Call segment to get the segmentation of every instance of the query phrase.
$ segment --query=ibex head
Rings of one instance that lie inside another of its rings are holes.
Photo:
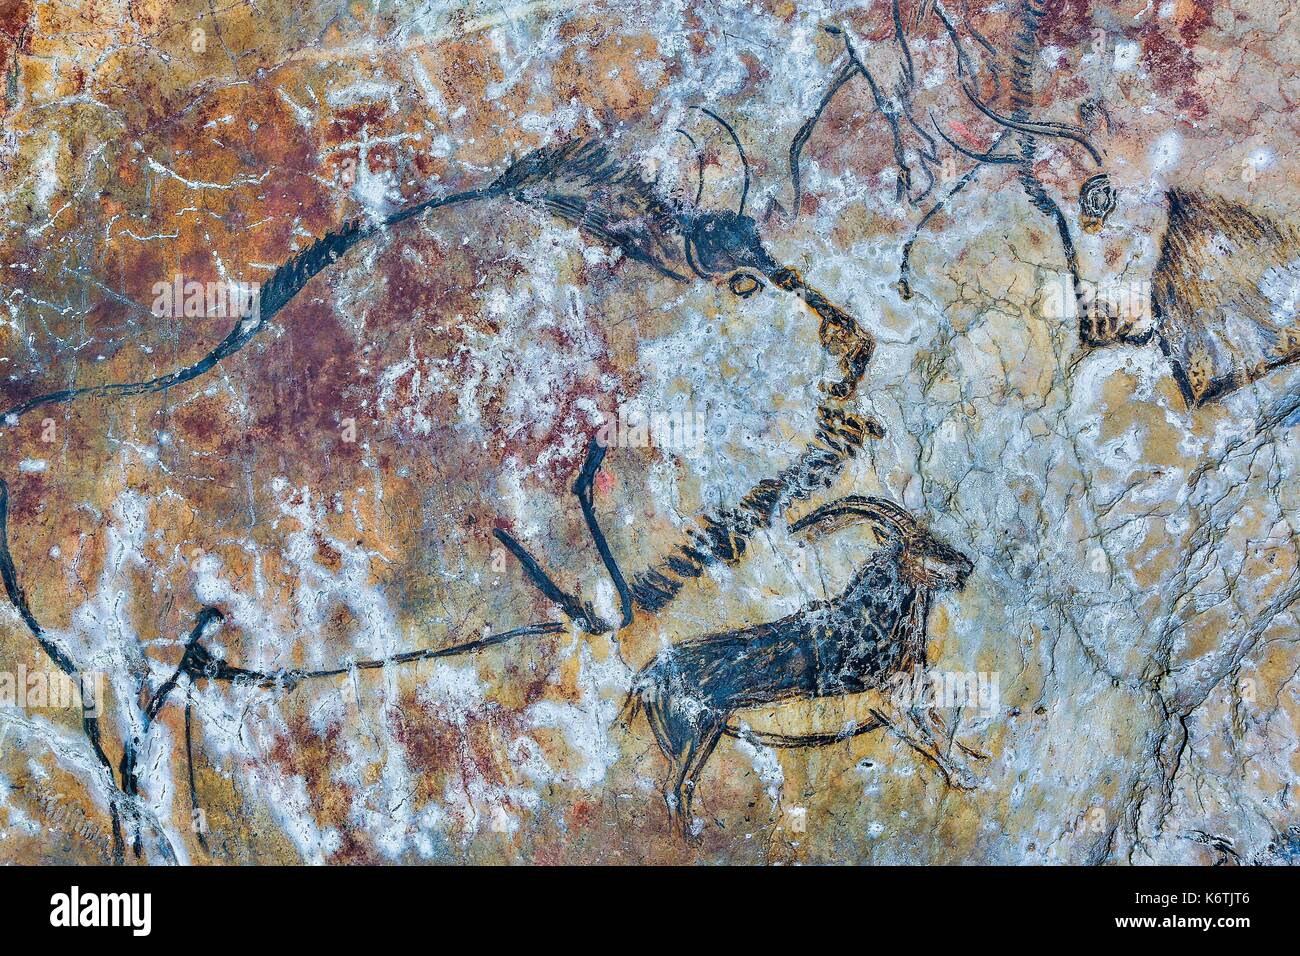
[[[879,538],[898,546],[900,567],[904,578],[916,588],[931,590],[961,590],[973,569],[973,563],[961,553],[934,535],[908,511],[894,502],[879,497],[851,495],[820,507],[793,524],[790,531],[797,532],[812,529],[818,537],[859,522],[867,522]]]

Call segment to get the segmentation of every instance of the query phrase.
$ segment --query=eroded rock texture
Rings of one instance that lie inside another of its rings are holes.
[[[1298,417],[1296,11],[1284,2],[863,2],[101,3],[0,2],[0,413],[7,531],[0,638],[0,860],[31,862],[548,862],[1285,863],[1297,858]],[[57,677],[86,677],[99,707],[56,706]]]

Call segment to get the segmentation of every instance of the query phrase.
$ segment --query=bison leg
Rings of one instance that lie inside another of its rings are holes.
[[[723,720],[709,722],[699,730],[689,745],[685,760],[674,783],[673,800],[676,806],[676,823],[683,836],[689,840],[694,839],[691,829],[692,818],[692,804],[699,776],[721,737],[723,732]],[[670,818],[674,815],[670,806]]]
[[[619,595],[621,618],[618,630],[631,624],[633,614],[631,592],[595,516],[592,488],[594,478],[606,454],[606,449],[594,438],[589,445],[587,456],[579,476],[572,487],[573,494],[578,498],[586,524],[603,564],[611,578]],[[559,605],[575,624],[588,633],[603,634],[617,629],[596,616],[592,606],[560,588],[542,566],[514,536],[499,527],[492,532],[520,562],[532,583],[549,599]]]

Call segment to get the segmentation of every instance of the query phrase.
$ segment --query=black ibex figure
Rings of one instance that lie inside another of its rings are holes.
[[[706,762],[722,735],[743,736],[774,747],[819,746],[878,729],[889,730],[936,765],[949,785],[965,789],[972,787],[970,772],[950,758],[919,710],[890,701],[871,711],[871,720],[845,733],[804,736],[769,735],[743,730],[730,722],[735,711],[783,701],[834,697],[888,688],[897,677],[925,667],[927,655],[927,615],[936,591],[961,589],[973,568],[970,560],[928,532],[910,513],[892,502],[876,497],[850,496],[821,507],[792,525],[792,531],[811,530],[819,535],[860,521],[867,521],[886,546],[874,553],[841,594],[827,601],[816,602],[777,622],[712,635],[666,649],[636,676],[623,713],[629,723],[642,709],[669,767],[664,794],[671,820],[687,833],[694,789]]]

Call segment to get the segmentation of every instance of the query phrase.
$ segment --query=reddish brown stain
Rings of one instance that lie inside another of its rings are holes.
[[[33,5],[32,0],[0,0],[0,34],[10,39],[16,39],[27,26],[32,12]]]
[[[1198,0],[1192,3],[1186,19],[1180,24],[1179,33],[1186,46],[1192,46],[1196,44],[1205,30],[1212,24],[1215,11],[1217,7],[1217,0]]]
[[[342,740],[342,724],[332,723],[321,733],[317,733],[307,715],[292,713],[286,716],[287,732],[276,736],[267,758],[287,774],[302,776],[311,808],[322,826],[335,828],[341,836],[340,861],[357,862],[377,862],[373,844],[349,837],[352,830],[351,812],[354,790],[351,784],[336,778],[331,769],[347,760],[346,749]]]
[[[1090,40],[1094,26],[1092,0],[1060,0],[1045,4],[1045,8],[1039,29],[1039,39],[1041,44],[1052,44],[1070,48],[1084,43]]]
[[[1155,88],[1161,93],[1173,96],[1175,105],[1183,112],[1183,118],[1193,120],[1202,119],[1208,115],[1208,106],[1197,87],[1198,77],[1198,68],[1192,51],[1180,45],[1171,37],[1165,34],[1156,26],[1151,26],[1141,33],[1142,65],[1151,74]]]

